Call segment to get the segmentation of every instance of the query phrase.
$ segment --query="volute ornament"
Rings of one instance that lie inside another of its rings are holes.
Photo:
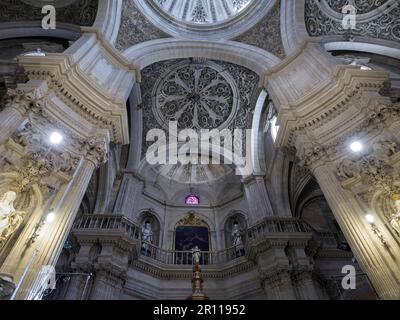
[[[342,160],[338,166],[337,167],[337,173],[340,180],[345,180],[356,177],[360,175],[360,170],[356,162],[346,158],[347,159]]]
[[[390,140],[386,139],[385,140],[381,140],[373,143],[372,148],[374,153],[377,158],[384,160],[386,160],[398,152],[398,147],[396,143]]]

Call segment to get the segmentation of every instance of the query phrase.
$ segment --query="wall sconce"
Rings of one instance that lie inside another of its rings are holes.
[[[389,248],[388,244],[383,235],[379,229],[375,224],[375,219],[374,215],[370,214],[366,214],[365,217],[365,218],[370,225],[372,230],[377,236],[385,247]]]
[[[53,222],[55,218],[55,214],[53,209],[50,209],[46,215],[44,217],[43,215],[41,219],[35,226],[34,231],[32,235],[29,240],[29,244],[33,244],[39,236],[42,228],[45,224],[45,223],[49,223]]]

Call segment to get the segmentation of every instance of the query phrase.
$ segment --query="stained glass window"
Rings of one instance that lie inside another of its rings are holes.
[[[199,197],[195,195],[192,194],[188,195],[185,199],[185,203],[188,205],[198,205],[200,202]]]

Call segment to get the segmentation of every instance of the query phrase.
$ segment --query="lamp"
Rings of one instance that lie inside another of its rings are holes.
[[[55,131],[53,132],[52,132],[50,136],[50,140],[51,144],[56,145],[60,144],[62,142],[63,138],[63,137],[59,132]]]
[[[350,144],[350,149],[354,152],[359,152],[363,149],[363,145],[359,141],[355,141]]]

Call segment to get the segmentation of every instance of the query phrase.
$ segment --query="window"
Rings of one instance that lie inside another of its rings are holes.
[[[188,195],[185,199],[185,204],[188,205],[198,205],[200,202],[199,197],[195,195],[192,194]]]
[[[275,115],[271,120],[271,127],[270,125],[271,131],[271,135],[274,142],[276,141],[277,135],[279,130],[279,126],[277,124],[276,126],[277,118]]]

